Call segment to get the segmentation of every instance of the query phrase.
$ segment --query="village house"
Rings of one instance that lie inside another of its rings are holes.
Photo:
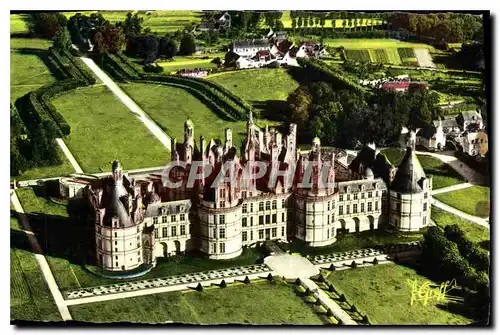
[[[249,58],[254,56],[258,51],[270,51],[271,47],[269,43],[266,39],[258,39],[260,40],[255,40],[237,41],[233,42],[231,46],[231,51],[237,54],[241,57]]]
[[[204,69],[182,69],[184,70],[177,71],[176,74],[177,75],[185,77],[200,78],[205,77],[208,75],[209,71]]]

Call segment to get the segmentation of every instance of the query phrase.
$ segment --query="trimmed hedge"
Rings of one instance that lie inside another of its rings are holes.
[[[51,54],[59,64],[66,74],[67,78],[78,79],[84,79],[82,75],[78,70],[72,63],[70,58],[68,58],[65,54],[64,56],[56,49],[52,47],[49,50]]]
[[[138,79],[140,76],[129,65],[122,62],[121,58],[113,54],[107,53],[106,52],[103,56],[103,62],[111,62],[115,69],[116,69],[121,72],[124,77]]]
[[[74,66],[79,71],[81,75],[88,83],[92,85],[96,83],[96,79],[79,58],[76,57],[67,50],[64,50],[64,54],[71,62]]]

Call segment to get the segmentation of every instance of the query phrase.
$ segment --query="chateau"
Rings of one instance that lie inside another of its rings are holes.
[[[60,181],[62,193],[71,196],[81,196],[90,203],[92,222],[95,226],[96,262],[108,271],[127,271],[143,265],[155,266],[157,257],[164,257],[196,249],[213,259],[229,259],[239,256],[244,248],[268,240],[300,240],[314,247],[335,243],[338,234],[378,229],[380,224],[389,224],[398,230],[415,231],[429,225],[431,181],[425,174],[414,152],[414,140],[410,140],[405,156],[397,170],[371,144],[365,147],[351,160],[344,151],[322,148],[318,138],[313,138],[311,150],[298,150],[296,146],[296,124],[290,124],[288,133],[284,136],[274,129],[255,127],[251,112],[247,122],[247,133],[239,156],[233,142],[231,129],[225,129],[225,141],[201,138],[196,144],[194,124],[188,119],[184,125],[184,141],[180,143],[173,142],[171,151],[173,167],[167,173],[146,173],[130,175],[123,171],[118,160],[113,163],[111,175],[86,181],[70,180]],[[260,178],[251,172],[250,178],[245,178],[245,169],[255,172],[253,165],[256,161],[265,166]],[[214,183],[219,175],[227,176],[224,165],[232,162],[234,178],[224,178],[220,183]],[[195,162],[202,162],[211,171],[207,176]],[[165,187],[165,179],[177,182],[178,187]],[[192,184],[189,179],[191,173],[201,177]]]

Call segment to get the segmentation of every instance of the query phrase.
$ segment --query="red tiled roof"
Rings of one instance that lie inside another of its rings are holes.
[[[402,81],[398,82],[387,82],[383,83],[382,87],[385,89],[408,89],[409,85],[409,81]]]
[[[269,56],[270,52],[269,50],[261,50],[257,52],[257,54],[260,58],[261,57]]]

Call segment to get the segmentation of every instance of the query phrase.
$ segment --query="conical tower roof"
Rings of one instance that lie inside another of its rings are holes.
[[[422,192],[422,188],[420,182],[426,176],[422,167],[414,151],[411,147],[407,147],[406,153],[398,168],[390,189],[403,193],[415,193]]]

